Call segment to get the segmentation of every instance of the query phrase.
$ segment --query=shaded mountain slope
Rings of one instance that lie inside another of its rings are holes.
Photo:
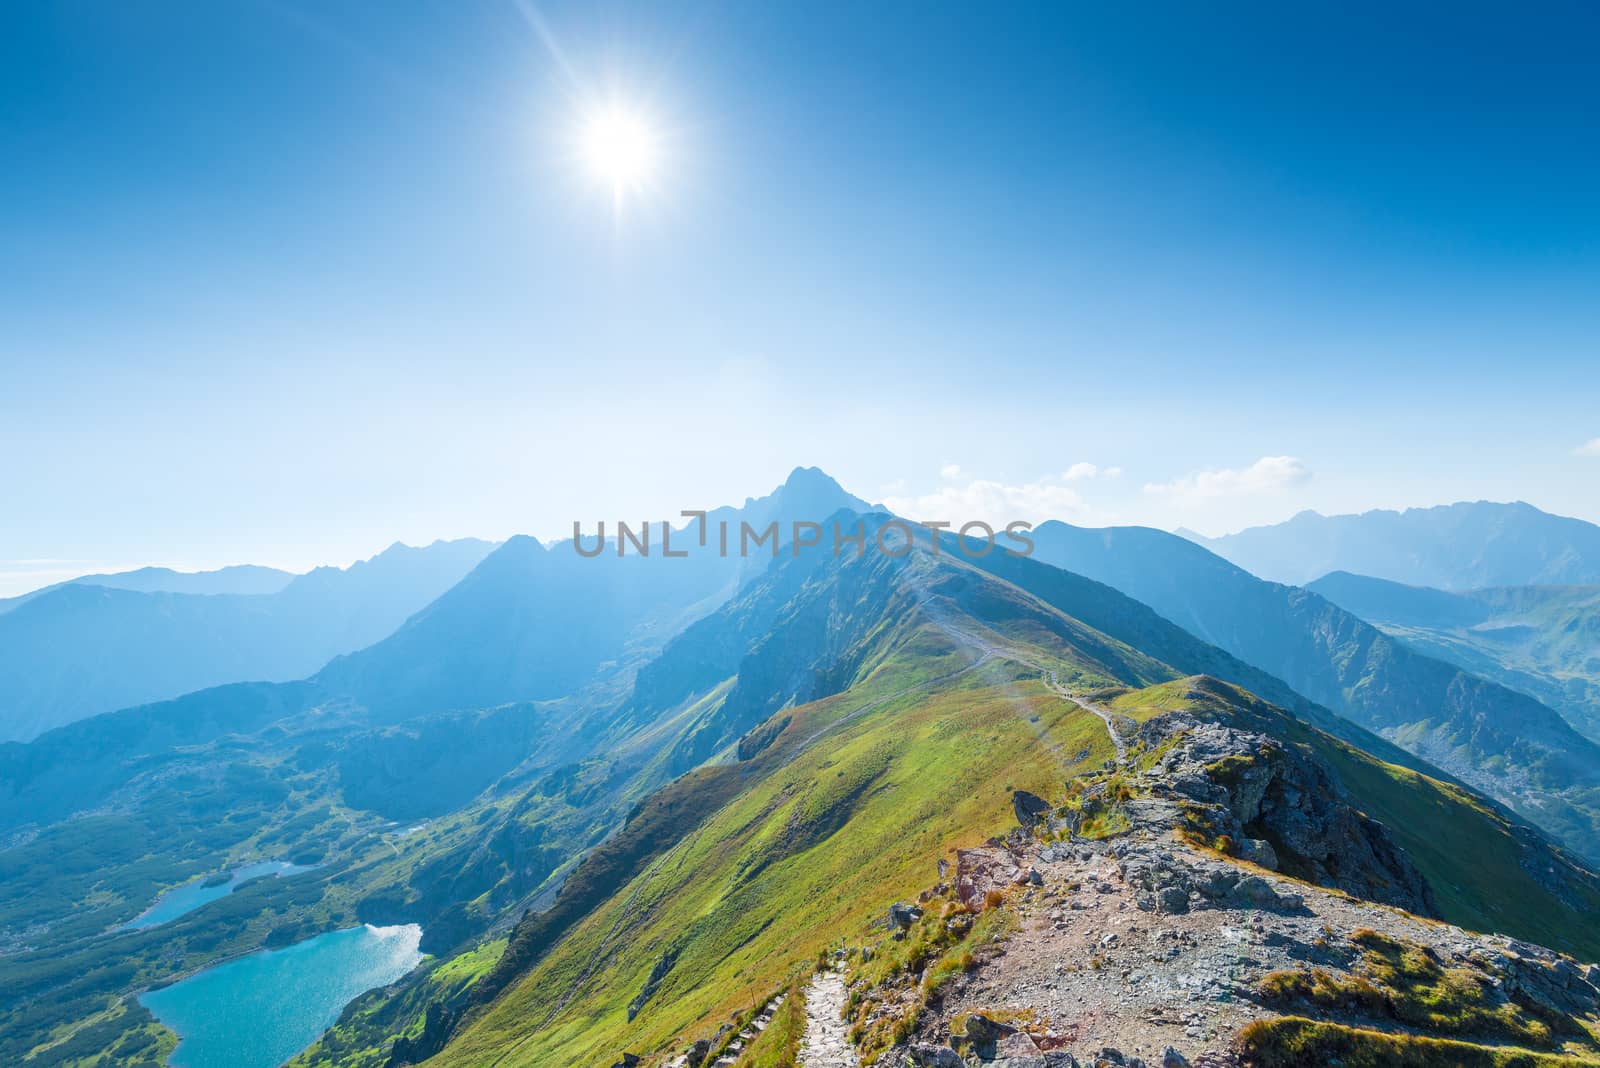
[[[323,698],[321,691],[310,683],[265,684],[243,683],[203,691],[167,702],[133,708],[80,721],[52,730],[31,743],[0,743],[0,830],[31,823],[43,825],[99,805],[108,795],[132,782],[150,764],[190,747],[203,746],[230,735],[247,737],[279,721],[308,712]]]
[[[1600,586],[1540,586],[1506,587],[1454,593],[1336,572],[1306,587],[1425,654],[1532,696],[1562,714],[1569,723],[1592,741],[1600,741]]]
[[[1219,538],[1196,538],[1201,544],[1260,577],[1301,586],[1332,571],[1347,571],[1414,585],[1456,590],[1519,585],[1586,585],[1600,583],[1600,527],[1582,520],[1548,514],[1528,504],[1479,501],[1400,511],[1377,510],[1357,515],[1324,516],[1306,511],[1281,524],[1253,528]]]
[[[1336,570],[1304,586],[1310,590],[1369,622],[1386,624],[1415,625],[1437,628],[1452,627],[1471,627],[1485,622],[1490,616],[1490,608],[1474,599],[1472,592],[1453,592],[1427,587],[1414,586]],[[1526,587],[1531,590],[1553,589],[1546,587]]]
[[[539,700],[571,693],[606,669],[639,663],[696,616],[705,614],[733,594],[742,578],[759,572],[772,556],[738,556],[740,523],[759,528],[801,520],[815,521],[862,505],[819,470],[799,468],[771,495],[708,513],[708,544],[699,546],[695,528],[676,533],[671,549],[686,557],[662,558],[660,523],[652,524],[652,556],[644,556],[625,542],[619,555],[616,529],[610,526],[602,553],[585,557],[569,540],[545,546],[528,536],[513,538],[483,561],[476,570],[383,642],[331,663],[317,677],[331,690],[352,694],[385,718],[436,709],[484,707],[515,700]],[[721,523],[731,524],[734,547],[724,556],[716,530]],[[596,549],[593,526],[581,545],[590,553]]]
[[[1523,694],[1418,653],[1314,593],[1263,581],[1185,539],[1146,528],[1083,529],[1053,522],[1036,529],[1036,558],[1104,581],[1147,604],[1183,628],[1284,681],[1296,691],[1373,731],[1513,807],[1586,856],[1600,855],[1600,748],[1574,731],[1557,713]]]
[[[420,711],[484,707],[511,700],[548,698],[574,690],[605,661],[621,653],[626,619],[622,605],[605,586],[590,582],[589,561],[549,550],[530,537],[518,536],[507,541],[457,584],[386,639],[365,650],[335,660],[318,674],[317,681],[331,690],[352,694],[382,715],[393,717]]]

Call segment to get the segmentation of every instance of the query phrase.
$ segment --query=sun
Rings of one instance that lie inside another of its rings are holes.
[[[658,167],[659,140],[652,126],[641,114],[620,108],[610,108],[587,117],[581,133],[582,155],[593,176],[610,187],[615,195],[639,189],[648,183]]]

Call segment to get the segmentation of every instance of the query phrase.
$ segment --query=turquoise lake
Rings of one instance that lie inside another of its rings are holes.
[[[414,924],[389,927],[364,926],[327,933],[280,950],[264,951],[221,964],[168,987],[141,995],[139,1001],[182,1039],[167,1063],[175,1068],[276,1068],[316,1040],[338,1017],[343,1007],[362,992],[396,981],[420,962],[421,928]]]
[[[144,929],[167,922],[228,894],[245,881],[266,876],[286,876],[310,870],[312,866],[302,866],[283,861],[263,861],[243,867],[232,872],[230,881],[207,887],[202,878],[164,892],[145,912],[123,925],[121,929]]]

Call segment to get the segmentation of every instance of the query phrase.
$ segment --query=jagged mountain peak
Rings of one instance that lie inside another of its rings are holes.
[[[815,521],[864,505],[817,469],[797,469],[786,484],[741,509],[721,508],[707,513],[707,524],[727,523],[732,533],[726,554],[713,533],[702,546],[692,534],[673,538],[672,549],[688,556],[666,559],[658,522],[647,552],[632,546],[608,522],[603,541],[592,526],[578,542],[568,539],[544,544],[526,535],[510,538],[461,580],[380,643],[332,662],[318,676],[318,681],[363,702],[383,716],[402,716],[432,709],[490,706],[518,700],[541,700],[572,693],[620,666],[640,665],[683,627],[716,608],[771,562],[775,541],[745,557],[739,551],[742,522],[762,530],[776,522],[779,540],[787,540],[786,523],[801,519]]]
[[[793,469],[782,484],[765,496],[747,498],[741,509],[721,508],[710,511],[707,518],[713,521],[728,517],[730,513],[742,513],[738,518],[758,526],[774,521],[801,519],[818,521],[842,510],[865,513],[872,510],[872,506],[847,491],[821,468],[800,466]]]

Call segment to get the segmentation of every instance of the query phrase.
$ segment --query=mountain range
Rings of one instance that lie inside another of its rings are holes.
[[[686,537],[686,558],[619,554],[615,532],[593,558],[564,543],[511,538],[379,638],[291,681],[242,681],[78,720],[0,750],[0,1061],[35,1067],[160,1063],[177,1040],[136,995],[232,957],[359,924],[421,924],[425,961],[403,979],[358,997],[294,1065],[695,1066],[1197,1064],[1581,1064],[1600,1059],[1600,921],[1590,743],[1539,701],[1413,648],[1314,592],[1262,580],[1184,538],[1141,528],[1086,530],[1052,522],[1038,527],[1031,559],[919,530],[896,553],[795,544],[741,558]],[[769,495],[708,514],[709,522],[864,524],[869,547],[892,518],[808,468]],[[293,877],[259,879],[163,925],[126,927],[160,892],[268,859],[302,866]]]
[[[1377,510],[1355,515],[1324,516],[1310,510],[1277,525],[1257,527],[1213,539],[1185,531],[1186,536],[1261,578],[1301,586],[1337,570],[1413,585],[1459,590],[1504,586],[1600,584],[1600,527],[1582,520],[1552,515],[1527,504],[1478,501],[1399,511]]]
[[[28,740],[56,725],[134,705],[167,699],[210,686],[239,681],[285,681],[307,677],[336,656],[377,642],[468,574],[494,546],[488,542],[467,539],[414,548],[399,544],[345,569],[323,567],[297,577],[260,569],[233,569],[188,576],[153,568],[111,577],[91,576],[32,594],[0,616],[0,740]]]
[[[684,625],[733,595],[739,584],[771,561],[776,542],[750,556],[738,551],[722,552],[716,534],[702,547],[690,526],[684,529],[671,549],[681,557],[646,556],[624,543],[620,554],[614,526],[595,556],[580,555],[569,541],[544,545],[529,537],[511,538],[454,587],[381,642],[329,664],[316,679],[331,690],[352,695],[369,707],[390,715],[435,707],[480,707],[521,699],[547,699],[575,692],[609,665],[636,664]],[[863,512],[869,508],[815,468],[798,468],[773,494],[707,513],[708,531],[727,523],[737,539],[742,523],[759,530],[776,523],[781,530],[797,520],[819,521],[840,511]]]
[[[276,594],[296,578],[295,573],[257,565],[233,565],[209,571],[183,572],[163,567],[146,567],[123,572],[90,574],[40,588],[15,597],[0,599],[0,615],[23,603],[67,585],[86,585],[139,592],[207,594]]]

